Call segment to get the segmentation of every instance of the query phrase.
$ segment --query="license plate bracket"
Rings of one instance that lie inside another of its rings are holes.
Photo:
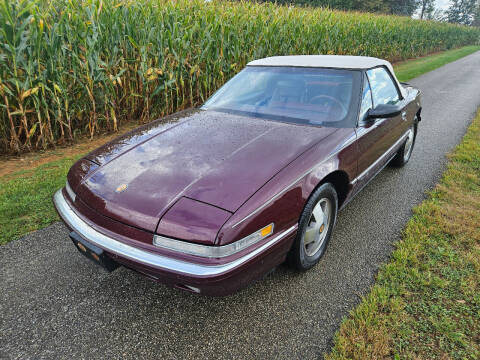
[[[79,251],[81,253],[89,259],[109,272],[111,272],[118,268],[120,265],[106,254],[104,250],[86,241],[78,234],[73,230],[69,235],[69,236],[76,247]]]

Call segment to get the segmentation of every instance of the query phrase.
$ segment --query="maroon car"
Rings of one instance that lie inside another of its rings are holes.
[[[408,162],[414,145],[421,110],[419,90],[397,81],[390,63],[376,58],[341,56],[284,56],[253,61],[212,96],[201,108],[178,113],[151,123],[110,142],[81,159],[69,170],[66,186],[54,195],[54,206],[70,230],[70,237],[81,252],[110,271],[122,265],[144,274],[150,278],[191,292],[210,295],[225,295],[238,290],[286,260],[299,270],[309,269],[320,260],[332,235],[338,210],[343,207],[387,164],[402,166]]]

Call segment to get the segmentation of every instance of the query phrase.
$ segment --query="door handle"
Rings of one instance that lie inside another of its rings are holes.
[[[407,121],[407,115],[406,111],[403,111],[401,114],[402,120]]]

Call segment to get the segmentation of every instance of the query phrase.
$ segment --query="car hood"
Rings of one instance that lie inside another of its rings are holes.
[[[75,184],[74,190],[85,203],[100,213],[128,224],[154,232],[160,220],[175,203],[184,198],[212,206],[230,214],[234,212],[263,185],[284,167],[313,145],[333,132],[335,128],[314,127],[273,121],[212,111],[196,110],[168,125],[162,123],[135,131],[87,156],[87,160],[99,165],[91,173],[77,172],[82,179],[75,179],[75,170],[69,176],[69,182]]]

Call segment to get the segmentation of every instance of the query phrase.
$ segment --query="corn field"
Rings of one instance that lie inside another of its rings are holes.
[[[92,136],[100,130],[116,131],[123,122],[133,120],[141,123],[200,103],[252,59],[275,55],[298,54],[345,54],[374,56],[394,61],[479,42],[480,29],[396,17],[315,9],[296,8],[247,2],[233,3],[218,1],[207,3],[203,1],[129,0],[0,0],[0,60],[0,153],[18,153],[70,142],[82,133]]]

